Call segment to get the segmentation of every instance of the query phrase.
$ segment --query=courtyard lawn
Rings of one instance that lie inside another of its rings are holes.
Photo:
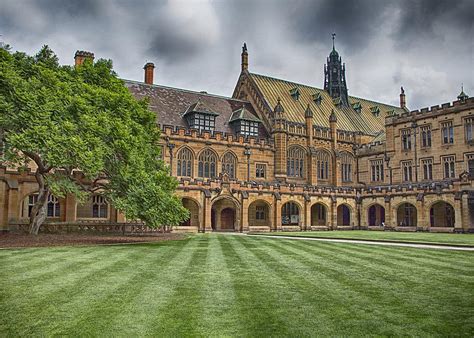
[[[454,246],[474,246],[474,234],[440,233],[414,232],[383,231],[363,230],[339,230],[337,231],[314,231],[292,232],[281,232],[263,233],[261,234],[276,236],[309,237],[324,238],[347,239],[367,240],[378,241],[387,241],[410,242],[433,244],[444,244]]]
[[[193,235],[184,240],[132,245],[14,249],[0,250],[0,336],[49,336],[53,335],[90,336],[309,336],[317,335],[358,336],[362,335],[471,336],[474,331],[474,252],[404,248],[291,240],[220,234]]]

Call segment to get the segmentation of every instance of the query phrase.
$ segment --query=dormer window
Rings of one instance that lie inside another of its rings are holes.
[[[219,114],[210,110],[200,99],[189,107],[183,115],[186,120],[188,124],[189,128],[196,129],[200,131],[205,131],[214,132],[215,128],[215,119]]]
[[[254,115],[244,107],[242,107],[232,113],[229,123],[235,130],[236,134],[240,134],[246,136],[259,137],[259,128],[261,121]]]
[[[370,110],[372,114],[376,117],[379,117],[380,113],[380,110],[378,106],[373,106],[375,107],[371,107]]]
[[[200,131],[209,131],[213,132],[215,128],[215,117],[216,116],[207,114],[199,113],[194,113],[196,114],[191,114],[187,119],[188,124],[190,128],[198,129]]]
[[[290,90],[290,94],[295,101],[299,100],[300,92],[298,87],[296,87]]]
[[[362,107],[359,101],[358,101],[354,103],[353,102],[352,106],[354,110],[358,113],[362,113],[361,112]]]
[[[342,105],[342,101],[341,97],[335,97],[337,98],[333,98],[333,103],[336,107],[340,107],[338,106]]]
[[[321,92],[320,94],[319,92],[312,95],[313,102],[315,102],[317,104],[321,104],[322,98]]]

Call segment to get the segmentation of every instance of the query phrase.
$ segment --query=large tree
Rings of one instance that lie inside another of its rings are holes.
[[[51,49],[45,46],[33,57],[20,52],[12,53],[5,48],[0,48],[0,131],[4,149],[3,160],[6,165],[22,168],[34,163],[36,179],[39,187],[37,201],[30,214],[30,232],[36,235],[46,216],[46,208],[49,193],[60,198],[70,193],[75,194],[79,200],[84,200],[91,193],[101,193],[118,209],[124,212],[128,219],[142,219],[148,226],[155,227],[177,224],[188,217],[187,211],[174,193],[178,183],[175,178],[169,176],[169,170],[161,159],[158,143],[160,133],[156,123],[156,116],[148,108],[147,101],[139,101],[134,98],[114,72],[111,60],[85,61],[80,67],[59,66],[58,59]]]

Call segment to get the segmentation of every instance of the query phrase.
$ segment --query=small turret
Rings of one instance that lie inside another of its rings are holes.
[[[274,114],[276,119],[283,119],[284,117],[284,109],[282,105],[281,106],[281,101],[279,97],[278,96],[277,103],[277,104],[274,109]]]
[[[242,72],[248,70],[248,53],[246,43],[244,43],[242,48],[241,59],[241,70]]]
[[[401,87],[400,100],[400,108],[407,110],[406,109],[406,99],[405,92],[403,86]]]
[[[333,99],[338,99],[344,106],[349,106],[348,92],[345,75],[345,64],[342,63],[342,60],[338,53],[335,49],[334,38],[335,40],[335,32],[332,36],[333,40],[333,48],[327,60],[327,65],[324,66],[324,76],[325,74],[324,88],[329,94]]]
[[[457,97],[458,100],[462,102],[464,102],[470,97],[467,94],[466,95],[463,89],[463,84],[461,87],[461,92]]]

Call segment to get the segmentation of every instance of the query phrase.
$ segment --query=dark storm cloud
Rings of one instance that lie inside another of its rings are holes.
[[[296,35],[306,41],[314,41],[320,43],[327,42],[332,33],[336,32],[338,44],[344,45],[346,49],[355,52],[365,47],[370,40],[370,37],[383,25],[385,13],[389,12],[392,8],[392,3],[378,0],[368,0],[350,1],[340,0],[306,1],[300,0],[294,2],[290,8],[289,17],[294,26],[294,30]]]
[[[474,1],[470,0],[361,0],[355,1],[333,0],[235,0],[223,1],[201,0],[129,0],[0,0],[0,38],[17,49],[33,54],[44,44],[49,44],[57,53],[62,63],[71,63],[75,49],[85,49],[94,52],[97,57],[111,58],[118,73],[124,78],[140,80],[144,77],[142,67],[146,61],[155,61],[157,83],[230,95],[240,72],[240,47],[245,40],[249,46],[250,71],[262,73],[320,87],[323,81],[322,66],[331,48],[331,33],[336,32],[336,46],[347,66],[347,75],[351,94],[396,104],[400,85],[405,87],[410,108],[435,104],[455,99],[462,82],[468,94],[474,95],[473,26]]]
[[[436,26],[440,26],[441,33],[445,29],[452,29],[461,34],[472,41],[473,28],[474,22],[474,1],[470,0],[421,0],[417,1],[409,0],[405,0],[399,7],[401,13],[397,28],[394,33],[395,37],[399,44],[409,45],[416,44],[420,38],[425,39],[441,38],[440,32],[436,32]]]

